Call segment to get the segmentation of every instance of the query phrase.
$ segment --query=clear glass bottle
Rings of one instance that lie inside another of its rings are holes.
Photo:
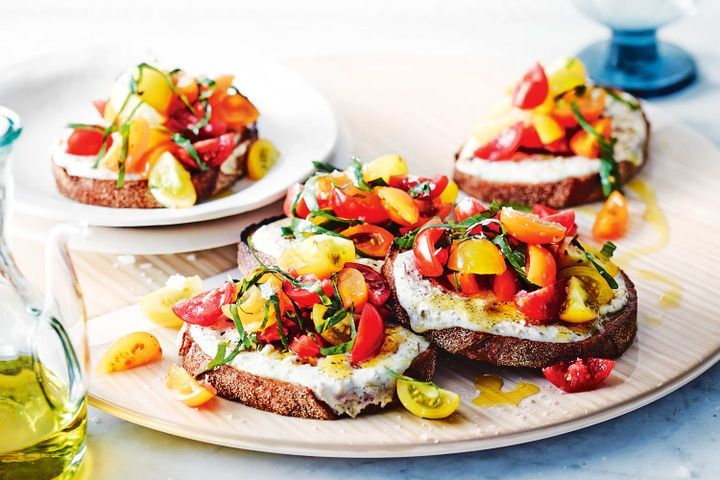
[[[12,188],[10,157],[12,145],[21,133],[20,120],[12,111],[0,107],[0,204],[0,349],[0,480],[35,480],[72,478],[84,458],[86,443],[86,372],[88,355],[85,327],[86,318],[81,293],[65,245],[68,236],[78,233],[78,228],[62,223],[53,230],[47,241],[45,258],[46,278],[45,297],[41,296],[22,275],[7,248],[5,227],[7,203],[6,191]]]

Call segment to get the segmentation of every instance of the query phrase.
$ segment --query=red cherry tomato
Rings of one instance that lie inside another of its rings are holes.
[[[509,160],[516,151],[520,143],[524,127],[523,122],[518,122],[501,133],[495,139],[484,145],[476,149],[473,156],[482,159],[495,161],[504,160]]]
[[[523,109],[532,109],[542,104],[545,100],[549,92],[549,88],[548,81],[542,66],[538,63],[528,71],[516,86],[513,93],[512,102],[513,106]]]
[[[428,185],[428,192],[424,191],[413,197],[418,199],[429,198],[438,198],[449,184],[449,178],[444,175],[437,175],[431,179],[412,175],[402,175],[400,176],[391,176],[388,183],[390,186],[401,189],[407,192],[412,188],[421,183],[426,182]]]
[[[101,150],[103,138],[103,133],[101,130],[77,129],[72,132],[67,141],[66,153],[73,155],[79,155],[86,156],[95,155]]]
[[[533,324],[542,324],[557,317],[558,312],[562,302],[561,294],[564,294],[565,281],[560,281],[531,292],[525,290],[521,290],[514,295],[514,304],[527,318],[528,323]]]
[[[297,196],[303,189],[303,184],[297,183],[289,188],[284,201],[283,208],[284,213],[287,217],[291,217],[295,216],[301,218],[306,218],[310,212],[303,198],[299,199],[295,209],[295,215],[292,212],[292,206]]]
[[[388,218],[387,214],[378,195],[371,192],[367,192],[351,186],[345,189],[333,189],[333,194],[331,202],[333,211],[337,216],[347,219],[358,219],[369,223],[376,224],[385,222]]]
[[[385,304],[389,298],[391,293],[389,285],[386,279],[376,271],[370,267],[362,264],[351,262],[345,264],[345,268],[353,268],[361,272],[365,280],[368,290],[368,299],[369,303],[375,306],[380,306]]]
[[[524,147],[530,149],[542,149],[544,146],[536,130],[532,125],[527,125],[524,129],[521,136],[519,144],[520,147]]]
[[[601,358],[577,358],[579,359],[561,361],[543,369],[543,373],[548,380],[558,388],[566,392],[572,393],[592,390],[597,388],[611,373],[615,364],[613,360]]]
[[[577,226],[575,223],[575,213],[572,209],[561,211],[556,210],[540,204],[535,204],[532,208],[532,213],[543,219],[563,225],[566,229],[566,236],[573,236],[577,230]]]
[[[201,128],[199,132],[199,136],[204,139],[218,137],[226,133],[228,129],[227,125],[224,121],[217,119],[211,119],[206,125]]]
[[[357,331],[353,346],[351,350],[351,363],[358,364],[375,357],[379,352],[383,345],[385,336],[383,320],[376,308],[371,304],[366,304],[361,314]]]
[[[216,138],[207,139],[196,142],[193,145],[197,151],[201,159],[210,167],[219,167],[230,155],[234,149],[235,145],[235,133],[226,133]]]
[[[457,204],[454,209],[454,213],[457,221],[460,222],[476,214],[481,213],[488,209],[477,199],[471,197],[467,197]]]
[[[448,248],[437,248],[436,244],[444,233],[444,229],[440,228],[424,228],[431,225],[443,223],[438,219],[432,219],[425,224],[420,232],[416,237],[413,248],[417,269],[423,276],[434,277],[441,276],[444,271],[444,267],[448,257]]]
[[[516,275],[511,268],[507,268],[502,274],[493,276],[493,291],[498,299],[502,301],[511,301],[520,288],[520,285]]]
[[[306,335],[300,335],[302,336],[295,337],[289,345],[289,350],[296,354],[300,359],[305,360],[312,357],[316,357],[320,355],[320,346],[313,337]]]
[[[221,307],[235,301],[237,294],[235,284],[231,281],[227,281],[222,285],[214,289],[207,291],[189,299],[178,302],[172,308],[173,313],[186,323],[209,327],[217,329],[222,329],[232,324],[230,320],[226,318],[222,312]]]
[[[534,204],[532,207],[531,212],[541,218],[545,218],[545,217],[559,213],[559,211],[550,207],[540,204]]]
[[[451,286],[457,291],[463,295],[473,295],[482,291],[482,289],[476,275],[471,273],[453,272],[446,275]]]
[[[320,302],[319,294],[314,291],[307,289],[293,286],[290,282],[286,281],[283,284],[283,290],[287,296],[295,302],[300,308],[310,308],[315,304]],[[297,277],[297,280],[304,283],[318,284],[324,293],[329,296],[333,294],[334,290],[330,279],[319,280],[314,274],[305,274]]]
[[[277,324],[272,325],[268,326],[261,332],[257,336],[259,342],[264,344],[271,343],[276,343],[281,341],[281,339],[278,331]],[[287,338],[290,333],[286,323],[283,323],[282,329],[286,337]]]

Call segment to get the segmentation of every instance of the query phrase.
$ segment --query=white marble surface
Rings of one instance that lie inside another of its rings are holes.
[[[279,58],[374,53],[469,55],[522,66],[536,59],[552,59],[560,53],[572,51],[604,35],[603,28],[578,14],[569,2],[521,0],[499,2],[450,0],[346,0],[342,2],[323,0],[216,1],[212,2],[126,0],[122,2],[35,0],[31,2],[4,2],[0,15],[0,67],[44,52],[100,44],[152,46],[159,43],[208,41],[231,55],[241,55],[244,48],[261,49]],[[418,459],[380,460],[334,460],[280,456],[232,450],[180,439],[120,421],[92,408],[90,412],[90,463],[87,478],[111,479],[130,478],[156,479],[239,478],[377,478],[513,478],[672,479],[720,477],[718,446],[720,399],[720,366],[715,367],[681,390],[641,410],[589,429],[530,444],[477,453]],[[663,38],[679,43],[693,52],[700,63],[701,79],[690,90],[656,102],[719,144],[720,70],[720,1],[701,1],[699,15],[680,21],[661,32]]]

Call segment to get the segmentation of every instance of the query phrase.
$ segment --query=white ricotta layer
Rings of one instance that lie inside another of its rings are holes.
[[[562,324],[548,325],[527,325],[523,316],[514,306],[512,302],[500,302],[491,291],[485,294],[466,297],[442,289],[430,280],[420,275],[416,267],[413,251],[407,251],[398,255],[393,266],[393,271],[398,301],[408,314],[412,330],[421,333],[428,330],[461,327],[469,330],[543,342],[564,343],[580,341],[590,337],[601,328],[606,316],[623,308],[628,300],[628,294],[623,277],[619,273],[616,279],[618,286],[611,301],[600,308],[600,315],[597,320],[572,328]]]
[[[317,398],[329,405],[336,414],[356,417],[366,406],[378,404],[383,407],[393,400],[396,382],[387,369],[400,373],[405,371],[416,357],[428,348],[429,344],[425,339],[401,327],[386,327],[386,338],[381,354],[357,368],[350,367],[349,353],[319,358],[316,366],[301,362],[295,354],[280,352],[269,345],[257,351],[240,352],[229,364],[233,368],[258,376],[286,382],[311,389]],[[226,341],[232,349],[238,340],[237,330],[233,327],[220,331],[191,324],[189,332],[194,341],[205,354],[212,358],[216,354],[218,343]],[[187,324],[180,333],[182,337]]]
[[[291,219],[287,217],[262,226],[255,231],[252,235],[252,240],[254,248],[259,252],[277,259],[286,250],[297,246],[302,240],[294,238],[286,238],[282,236],[281,228],[290,225]],[[374,259],[358,257],[355,262],[369,266],[379,272],[384,261]]]
[[[480,146],[475,138],[471,136],[466,143],[460,153],[456,165],[457,170],[490,182],[503,183],[537,184],[554,182],[569,178],[578,178],[600,172],[600,160],[580,156],[566,157],[554,157],[549,155],[544,158],[536,158],[506,161],[491,161],[474,157],[475,150]],[[605,115],[612,119],[612,134],[617,140],[614,150],[614,157],[619,162],[630,162],[638,166],[644,162],[644,145],[648,135],[646,123],[640,110],[633,110],[628,106],[608,96],[606,100]],[[637,99],[627,93],[623,93],[624,98],[637,103]]]

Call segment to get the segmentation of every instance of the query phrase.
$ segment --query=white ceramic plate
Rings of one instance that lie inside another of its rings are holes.
[[[312,160],[326,160],[331,154],[337,141],[338,127],[332,110],[325,98],[296,73],[266,58],[243,52],[230,55],[193,51],[192,47],[183,48],[183,52],[157,50],[151,56],[146,52],[129,52],[116,49],[84,51],[44,57],[4,70],[0,83],[0,103],[11,107],[21,115],[25,130],[17,144],[13,168],[16,190],[16,209],[22,213],[54,220],[82,220],[92,225],[109,226],[156,226],[204,221],[241,213],[266,205],[280,198],[291,184],[304,178],[312,171]],[[233,187],[233,193],[209,200],[187,209],[117,209],[86,205],[65,198],[56,191],[49,156],[49,147],[64,125],[70,122],[90,122],[98,120],[90,101],[96,98],[105,98],[115,77],[137,63],[155,58],[167,66],[177,66],[197,74],[233,73],[236,77],[235,85],[255,103],[261,113],[258,124],[260,136],[271,140],[281,152],[280,160],[264,178],[256,182],[242,180]]]
[[[400,408],[352,420],[316,421],[282,417],[221,399],[215,401],[206,409],[190,409],[174,400],[162,384],[164,373],[177,358],[174,331],[152,325],[132,306],[89,321],[91,356],[96,362],[110,341],[125,332],[147,329],[159,336],[165,355],[161,362],[110,376],[92,375],[90,391],[91,403],[117,416],[154,429],[195,440],[246,449],[302,455],[350,457],[382,457],[444,454],[492,448],[541,439],[589,426],[621,415],[658,399],[692,380],[720,359],[720,297],[716,293],[717,276],[713,253],[720,249],[720,229],[717,200],[720,189],[720,153],[712,143],[654,109],[648,109],[654,129],[650,162],[640,176],[657,194],[659,210],[648,209],[637,193],[638,183],[627,189],[630,202],[631,224],[628,235],[620,241],[616,255],[636,285],[639,299],[638,337],[631,347],[620,357],[610,378],[596,391],[567,395],[550,385],[538,370],[497,368],[461,359],[441,356],[435,379],[440,385],[460,393],[462,402],[458,412],[445,421],[420,420]],[[538,385],[540,392],[523,400],[518,406],[482,407],[472,403],[480,395],[472,381],[484,372],[499,376],[504,382],[503,392],[514,388],[520,380]],[[588,233],[598,204],[576,210],[581,233]],[[668,232],[648,220],[653,217],[666,219]],[[223,274],[207,282],[208,286],[223,279]]]

